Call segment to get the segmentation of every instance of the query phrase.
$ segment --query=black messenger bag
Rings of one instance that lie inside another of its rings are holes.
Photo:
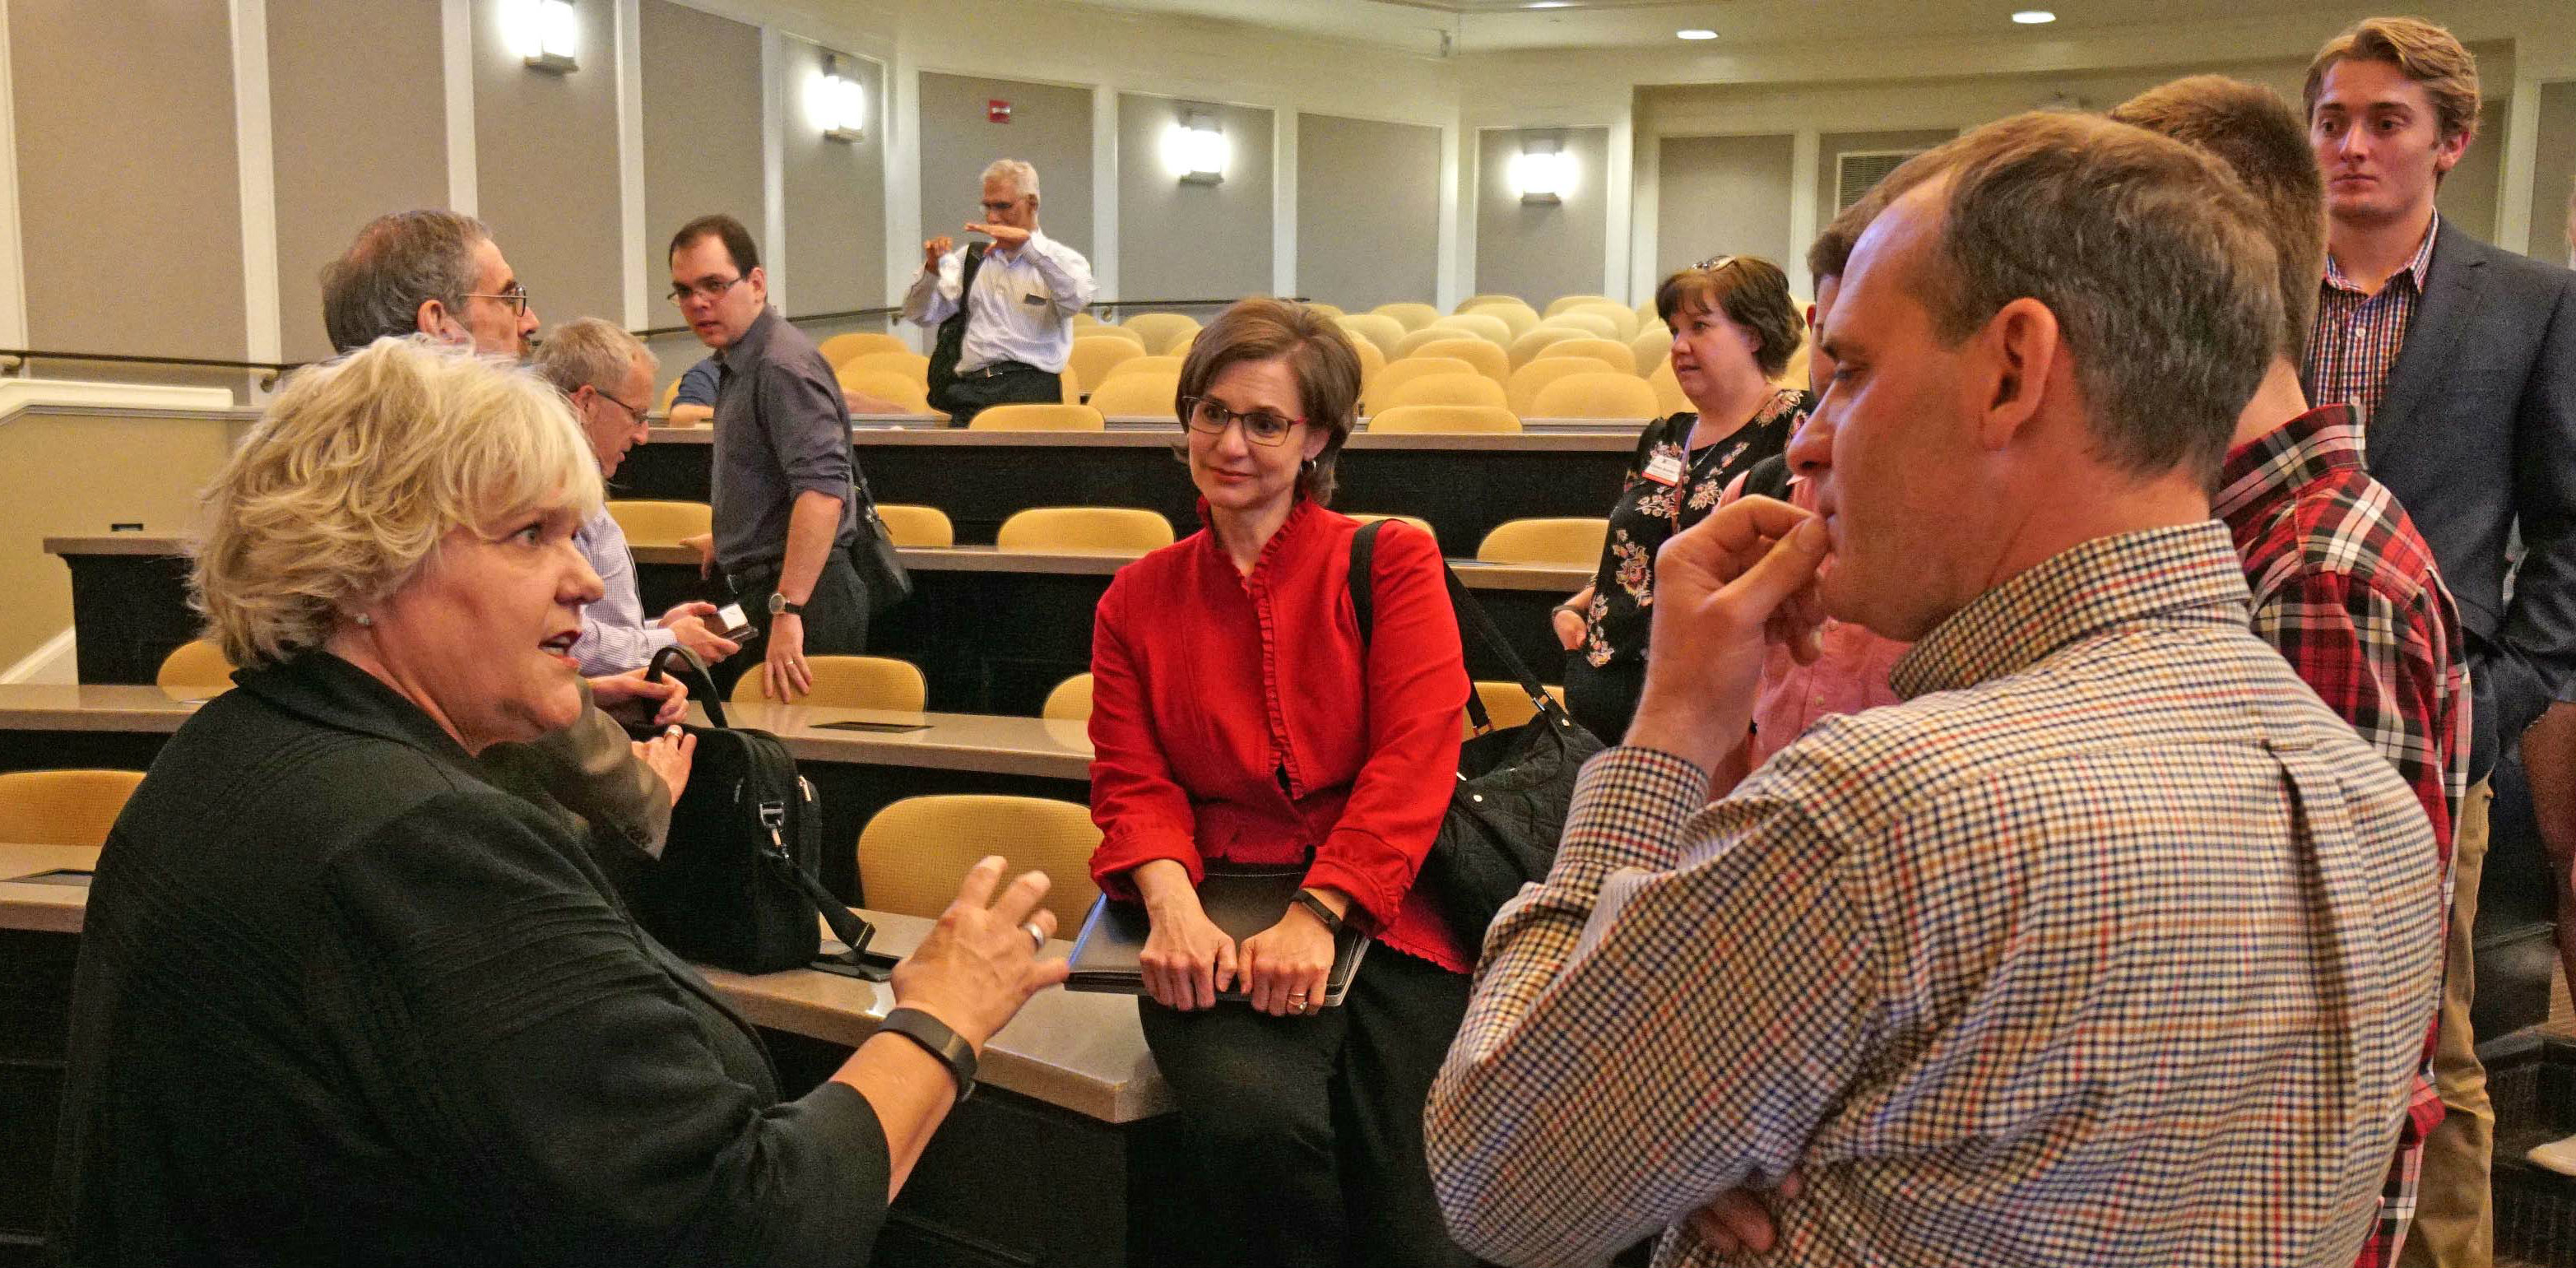
[[[988,244],[976,243],[967,246],[962,264],[961,286],[957,309],[938,328],[927,368],[927,398],[934,408],[953,414],[956,406],[946,399],[947,392],[956,382],[956,368],[962,352],[962,342],[968,320],[968,310],[973,286]]]
[[[820,802],[781,740],[766,731],[731,728],[705,665],[685,647],[675,645],[654,656],[647,677],[661,679],[666,661],[682,661],[677,672],[708,713],[712,726],[685,728],[697,738],[693,764],[658,864],[643,871],[633,894],[636,918],[648,932],[686,959],[744,973],[767,973],[809,964],[820,952],[817,910],[855,957],[866,948],[874,929],[831,895],[812,874],[819,856]]]

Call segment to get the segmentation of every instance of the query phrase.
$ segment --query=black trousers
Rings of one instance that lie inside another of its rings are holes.
[[[981,410],[996,405],[1014,403],[1060,403],[1063,389],[1059,375],[1012,361],[988,376],[981,369],[962,373],[947,390],[943,398],[951,417],[950,426],[965,427]]]
[[[1642,660],[1595,668],[1580,649],[1567,652],[1563,679],[1567,709],[1573,718],[1607,745],[1618,745],[1634,716],[1641,698],[1644,668]]]
[[[865,651],[870,609],[864,581],[856,569],[848,546],[835,546],[828,555],[802,613],[804,654],[859,654]],[[768,632],[773,620],[766,603],[776,588],[779,574],[775,565],[728,575],[728,585],[759,632],[744,641],[743,651],[714,667],[718,689],[729,692],[741,675],[758,672],[766,656]]]
[[[1365,960],[1343,1005],[1303,1017],[1270,1018],[1245,1004],[1221,1002],[1208,1011],[1178,1012],[1139,997],[1144,1036],[1181,1107],[1198,1182],[1192,1234],[1204,1244],[1193,1263],[1286,1268],[1452,1268],[1475,1263],[1445,1232],[1427,1168],[1421,1125],[1429,1087],[1462,1019],[1471,978],[1381,946]]]

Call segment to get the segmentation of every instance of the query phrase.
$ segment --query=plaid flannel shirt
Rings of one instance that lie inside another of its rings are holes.
[[[2353,405],[2358,426],[2366,428],[2385,396],[2386,386],[2420,302],[2440,221],[2437,213],[2429,222],[2422,241],[2406,265],[2388,279],[2376,294],[2365,293],[2345,274],[2330,253],[2320,288],[2320,302],[2307,345],[2303,379],[2311,402]]]
[[[2442,868],[2446,912],[2455,816],[2468,782],[2471,712],[2466,649],[2455,605],[2437,572],[2431,550],[2389,490],[2367,474],[2352,406],[2327,405],[2308,412],[2231,453],[2222,471],[2214,509],[2231,531],[2253,595],[2253,631],[2280,650],[2300,677],[2407,781],[2427,814]],[[2382,1268],[2395,1262],[2412,1216],[2424,1140],[2444,1113],[2429,1074],[2435,1038],[2428,1029],[2407,1119],[2383,1187],[2379,1219],[2358,1260],[2358,1268]]]
[[[1490,929],[1468,1014],[1432,1092],[1425,1128],[1431,1168],[1450,1229],[1471,1251],[1512,1265],[1585,1263],[1660,1228],[1659,1265],[1723,1262],[1682,1218],[1726,1189],[1802,1174],[1803,1193],[1773,1206],[1782,1239],[1765,1262],[1823,1265],[2347,1265],[2365,1235],[2439,988],[2441,913],[2429,826],[2401,779],[2247,630],[2247,586],[2223,525],[2211,522],[2098,539],[2060,554],[1972,601],[1917,644],[1896,669],[1903,704],[1823,721],[1715,805],[1704,804],[1708,773],[1663,753],[1617,747],[1583,772],[1552,875],[1508,904]]]

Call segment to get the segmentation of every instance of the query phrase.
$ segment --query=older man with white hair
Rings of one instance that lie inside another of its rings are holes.
[[[1072,317],[1090,303],[1096,288],[1087,260],[1072,248],[1045,235],[1039,227],[1039,179],[1034,167],[1018,159],[999,159],[982,173],[981,221],[965,223],[964,231],[990,237],[993,241],[958,247],[949,235],[925,241],[925,268],[907,293],[903,313],[909,321],[939,329],[942,343],[955,339],[954,379],[939,382],[935,355],[932,403],[949,412],[955,426],[964,426],[985,407],[1012,402],[1053,402],[1060,399],[1059,377],[1070,357]]]

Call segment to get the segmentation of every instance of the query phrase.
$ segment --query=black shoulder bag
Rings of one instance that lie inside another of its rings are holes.
[[[988,244],[972,243],[965,250],[957,309],[939,327],[927,368],[927,398],[933,406],[945,412],[954,412],[956,406],[947,399],[948,390],[957,382],[956,371],[968,318],[969,299]]]
[[[698,740],[691,772],[674,812],[661,859],[639,876],[633,897],[636,917],[646,930],[683,958],[745,973],[767,973],[805,965],[882,979],[881,964],[862,959],[874,929],[831,895],[811,873],[819,854],[820,813],[817,796],[781,740],[766,731],[730,728],[705,664],[685,647],[675,645],[654,656],[647,677],[660,681],[667,660],[681,661],[676,671],[706,710],[712,726],[686,728]],[[821,939],[813,917],[817,910],[849,951],[842,956],[818,959]]]
[[[1477,733],[1463,745],[1450,805],[1414,885],[1467,944],[1476,947],[1499,909],[1527,884],[1543,880],[1552,865],[1581,764],[1604,745],[1566,713],[1511,648],[1505,637],[1444,562],[1447,588],[1457,615],[1509,668],[1536,708],[1536,716],[1518,728],[1497,733],[1472,687],[1464,704]],[[1373,632],[1372,558],[1376,534],[1388,521],[1375,521],[1361,528],[1351,543],[1348,586],[1365,652]]]

